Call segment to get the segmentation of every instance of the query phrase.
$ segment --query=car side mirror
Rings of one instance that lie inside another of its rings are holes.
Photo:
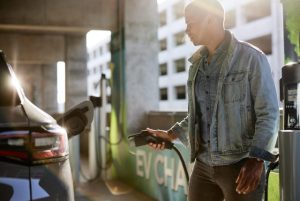
[[[89,127],[93,119],[94,113],[94,109],[93,105],[91,101],[85,101],[70,109],[62,115],[56,119],[57,123],[61,126],[65,128],[67,130],[68,136],[69,139],[81,133],[88,127]]]

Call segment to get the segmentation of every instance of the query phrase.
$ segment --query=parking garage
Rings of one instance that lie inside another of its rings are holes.
[[[27,98],[34,104],[52,116],[58,116],[84,101],[90,100],[94,103],[93,122],[78,135],[69,140],[69,155],[76,200],[187,200],[188,186],[184,173],[184,169],[176,153],[172,151],[156,152],[147,147],[134,148],[128,140],[128,136],[135,134],[148,127],[152,128],[169,129],[172,125],[185,117],[187,113],[187,105],[185,110],[171,111],[160,111],[160,97],[162,96],[159,84],[160,68],[159,53],[161,44],[158,37],[158,31],[160,16],[157,2],[146,0],[133,0],[129,1],[115,0],[106,1],[100,0],[66,0],[62,1],[44,0],[19,1],[15,0],[8,1],[0,0],[0,49],[4,52],[7,62],[11,64],[23,88]],[[87,35],[91,30],[101,30],[110,31],[110,60],[107,64],[110,76],[105,78],[99,71],[95,73],[99,79],[96,88],[100,92],[96,97],[88,93],[88,64]],[[274,53],[280,63],[284,61],[283,55],[279,56],[282,50],[274,52],[271,46],[273,39],[271,33],[249,42],[266,49],[266,54]],[[245,10],[248,21],[254,21],[264,16],[263,12],[267,5],[262,6],[256,16],[250,9],[256,5],[257,1],[253,1]],[[177,144],[178,148],[183,155],[185,162],[189,164],[189,152],[183,145]],[[179,98],[185,96],[185,87],[177,88]],[[276,193],[279,195],[278,175],[274,177]],[[293,61],[297,60],[295,52],[291,50]],[[164,89],[163,97],[167,97],[168,92]],[[190,173],[194,165],[190,164],[188,168]],[[283,33],[282,27],[282,41],[287,38]],[[59,81],[62,74],[62,86]],[[275,176],[280,171],[276,169]],[[278,78],[278,71],[274,76]]]

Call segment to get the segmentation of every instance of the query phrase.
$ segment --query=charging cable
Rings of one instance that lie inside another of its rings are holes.
[[[151,134],[146,130],[142,130],[141,132],[133,135],[131,135],[128,137],[129,141],[133,143],[133,146],[137,146],[135,147],[146,145],[150,143],[159,144],[160,144],[164,143],[166,149],[174,150],[177,154],[178,155],[182,165],[184,169],[185,175],[188,184],[189,182],[189,176],[188,172],[187,167],[183,158],[180,152],[174,144],[174,143],[171,142],[158,137],[154,136]]]

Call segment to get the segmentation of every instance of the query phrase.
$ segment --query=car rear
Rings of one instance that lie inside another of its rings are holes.
[[[0,51],[0,134],[0,200],[14,200],[18,201],[27,200],[74,200],[73,184],[69,161],[68,142],[68,137],[66,131],[58,125],[52,117],[38,108],[27,99],[18,83],[11,67],[6,64],[4,56]]]

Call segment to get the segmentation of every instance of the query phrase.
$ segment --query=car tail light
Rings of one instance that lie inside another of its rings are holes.
[[[57,128],[55,129],[49,130],[33,131],[29,134],[29,131],[10,131],[0,132],[0,157],[15,160],[26,163],[32,164],[36,164],[52,162],[62,159],[68,155],[68,141],[67,134],[65,130],[61,128]]]

